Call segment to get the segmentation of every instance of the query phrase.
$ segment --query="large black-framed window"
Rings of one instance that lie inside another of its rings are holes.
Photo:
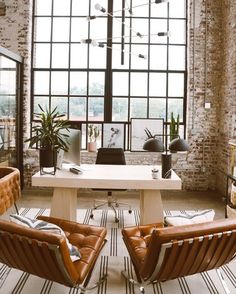
[[[33,113],[38,111],[38,103],[49,108],[58,106],[59,111],[64,112],[67,119],[79,125],[84,134],[83,147],[86,147],[86,132],[88,123],[95,123],[101,126],[105,122],[117,122],[124,123],[126,127],[126,148],[129,149],[129,126],[131,118],[164,118],[167,134],[171,111],[175,116],[180,115],[180,134],[184,137],[186,121],[186,90],[187,73],[186,68],[187,42],[186,38],[187,24],[186,14],[187,0],[171,0],[167,3],[156,4],[155,1],[135,0],[100,0],[99,4],[109,13],[103,13],[94,8],[98,0],[79,1],[75,0],[34,0],[34,22],[32,66],[32,121],[34,121]],[[93,40],[92,44],[87,42],[81,40]],[[88,21],[88,17],[95,16],[97,17]],[[138,37],[139,32],[143,37]],[[144,58],[137,57],[141,54]],[[132,14],[128,13],[132,9]]]

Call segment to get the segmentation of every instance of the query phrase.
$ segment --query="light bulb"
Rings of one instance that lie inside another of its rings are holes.
[[[98,44],[96,40],[92,40],[91,43],[92,46],[97,47],[98,45]]]
[[[79,41],[83,44],[91,44],[92,43],[92,39],[82,39]]]
[[[138,54],[138,57],[142,59],[147,59],[147,56],[142,54]]]
[[[168,3],[170,1],[168,0],[155,0],[156,5],[157,4],[164,3]]]
[[[88,21],[96,19],[96,16],[94,15],[92,16],[87,16],[86,19]]]
[[[95,5],[95,9],[100,11],[104,13],[106,12],[106,9],[103,7],[98,3],[96,4]]]
[[[144,36],[139,32],[137,32],[136,35],[141,38]]]
[[[170,32],[158,32],[157,35],[160,36],[168,36],[169,37],[170,36]]]

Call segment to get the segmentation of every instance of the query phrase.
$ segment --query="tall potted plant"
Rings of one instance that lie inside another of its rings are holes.
[[[36,113],[35,115],[39,122],[38,124],[32,127],[32,137],[26,140],[26,142],[30,142],[29,147],[33,147],[35,144],[39,150],[40,166],[40,170],[41,174],[46,173],[43,170],[44,167],[54,167],[54,171],[50,173],[55,174],[57,161],[57,152],[61,149],[67,152],[68,148],[68,144],[67,139],[70,136],[61,130],[67,129],[69,133],[69,126],[68,121],[60,119],[65,115],[58,112],[56,107],[51,111],[45,110],[39,105],[38,105],[42,113]]]
[[[89,124],[88,127],[88,151],[91,152],[96,152],[97,150],[97,143],[96,141],[100,134],[100,130],[99,130],[98,126],[92,125],[94,124]]]
[[[170,129],[170,141],[172,141],[174,139],[179,137],[179,115],[178,113],[176,120],[174,117],[173,112],[171,112],[171,116]]]

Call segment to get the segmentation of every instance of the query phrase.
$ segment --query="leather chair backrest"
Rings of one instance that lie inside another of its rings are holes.
[[[73,264],[71,260],[65,238],[60,235],[53,234],[28,228],[6,221],[0,220],[0,262],[4,263],[11,267],[27,272],[31,274],[69,286],[73,286],[78,277],[78,275],[74,268]]]
[[[1,215],[8,210],[7,209],[11,207],[20,197],[21,196],[20,179],[20,173],[18,169],[10,167],[0,167],[0,215]]]
[[[229,262],[236,255],[236,219],[228,219],[198,224],[158,229],[153,231],[151,237],[146,256],[140,273],[144,280],[159,281],[163,281],[197,273],[219,267]]]
[[[125,165],[126,163],[125,159],[124,150],[121,148],[99,148],[98,151],[96,160],[96,164],[108,164],[121,165]]]

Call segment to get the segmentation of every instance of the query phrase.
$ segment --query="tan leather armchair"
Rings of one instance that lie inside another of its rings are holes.
[[[105,228],[82,224],[50,217],[41,216],[37,218],[58,225],[63,229],[70,243],[78,247],[81,255],[81,259],[73,262],[70,257],[65,237],[59,235],[24,227],[4,220],[0,220],[0,262],[9,266],[46,279],[57,282],[70,287],[75,287],[80,289],[82,294],[88,289],[93,289],[104,281],[106,277],[104,276],[93,286],[89,288],[87,287],[94,265],[101,250],[105,242],[106,230]]]
[[[226,293],[230,293],[219,268],[228,263],[235,257],[236,251],[236,219],[225,219],[212,222],[174,227],[161,228],[154,224],[142,226],[126,228],[122,230],[123,238],[131,258],[136,273],[137,281],[133,280],[124,270],[122,273],[127,280],[131,283],[139,286],[141,293],[145,293],[145,285],[156,282],[161,282],[214,269],[216,269]]]
[[[16,201],[21,197],[20,178],[20,173],[18,169],[11,167],[0,167],[0,215],[1,215],[7,211],[13,204],[14,205],[18,214],[18,210],[16,206]]]

